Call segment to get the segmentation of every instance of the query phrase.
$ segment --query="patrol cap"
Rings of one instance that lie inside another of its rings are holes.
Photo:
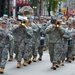
[[[34,19],[39,19],[39,17],[37,16],[35,16]]]
[[[73,23],[69,21],[67,21],[66,24],[69,25],[67,24],[71,25]]]
[[[9,16],[5,14],[2,16],[7,18]]]
[[[0,22],[4,21],[2,20],[4,19],[0,18]]]
[[[5,20],[2,21],[3,24],[7,24]]]
[[[44,16],[40,16],[40,19],[44,19]]]
[[[10,18],[9,20],[10,22],[14,22],[15,21],[14,18]]]
[[[8,18],[8,15],[4,14],[3,17],[4,20]]]
[[[50,19],[52,18],[49,16],[45,18]]]

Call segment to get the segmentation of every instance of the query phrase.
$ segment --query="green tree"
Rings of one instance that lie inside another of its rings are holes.
[[[58,6],[59,2],[66,1],[64,0],[46,0],[48,1],[44,0],[44,1],[48,2],[46,3],[47,5],[46,4],[47,8],[49,16],[50,16],[50,11],[56,12],[55,11]]]

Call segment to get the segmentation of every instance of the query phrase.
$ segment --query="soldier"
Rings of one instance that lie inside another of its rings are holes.
[[[24,20],[22,21],[22,25],[23,23],[26,28],[27,35],[26,36],[24,42],[25,42],[24,47],[25,47],[24,50],[24,55],[23,59],[24,57],[24,61],[23,65],[26,66],[27,66],[27,62],[29,64],[31,64],[32,52],[32,47],[33,41],[32,43],[33,39],[32,37],[33,35],[33,31],[31,27],[30,28],[30,23],[26,17],[26,20],[24,16]]]
[[[61,55],[60,59],[61,61],[60,65],[64,66],[65,58],[66,58],[66,54],[68,50],[68,40],[70,37],[69,33],[67,31],[66,33],[66,29],[65,32],[63,36],[62,37],[62,44],[61,53],[60,53]]]
[[[62,44],[61,45],[62,37],[65,31],[64,30],[60,25],[60,22],[58,20],[54,25],[50,25],[46,28],[46,32],[49,36],[49,40],[48,43],[49,47],[48,45],[49,49],[50,58],[52,65],[52,67],[51,68],[55,70],[56,70],[56,67],[60,67],[58,65],[59,62],[60,64],[60,55]]]
[[[75,34],[74,35],[75,31],[72,27],[72,23],[70,22],[68,22],[67,26],[69,27],[67,28],[66,29],[66,33],[67,31],[70,35],[70,38],[68,40],[68,49],[67,56],[67,60],[68,62],[72,62],[72,55],[74,47],[74,45],[73,38]]]
[[[31,26],[33,30],[33,49],[32,53],[33,57],[33,61],[36,62],[37,56],[37,52],[39,51],[37,51],[39,44],[39,40],[40,28],[39,29],[38,24],[39,20],[38,22],[39,18],[37,17],[35,17],[33,23],[31,23]]]
[[[75,60],[75,37],[73,37],[74,44],[73,55],[72,59]],[[75,29],[75,18],[73,18],[73,29]]]
[[[40,60],[41,62],[43,53],[43,48],[46,49],[46,39],[45,41],[46,37],[45,31],[46,25],[44,22],[44,17],[42,16],[40,16],[40,20],[38,25],[40,29],[40,35],[39,33],[40,37],[40,42],[38,50],[39,56],[38,60]]]
[[[14,23],[14,19],[10,19],[10,26],[8,27],[9,31],[9,37],[10,41],[9,48],[9,59],[7,60],[12,61],[13,60],[14,48],[14,40],[12,30]],[[9,23],[8,22],[8,24],[9,24]]]
[[[27,62],[30,63],[31,63],[31,60],[28,61],[28,57],[30,60],[30,54],[28,54],[32,52],[31,49],[31,45],[32,47],[31,42],[31,35],[30,31],[27,31],[27,27],[24,25],[27,24],[27,21],[24,17],[25,21],[23,21],[23,23],[18,27],[16,27],[18,28],[14,30],[14,35],[16,39],[15,41],[18,42],[18,47],[17,60],[17,68],[20,68],[21,66],[21,61],[23,57],[24,61],[23,65],[26,66],[27,66]],[[18,32],[19,32],[19,33],[18,34]],[[18,37],[20,38],[17,38]]]
[[[7,30],[6,29],[7,25],[5,21],[3,21],[1,27],[3,28],[0,28],[0,73],[4,73],[4,71],[7,59],[8,59],[8,52],[9,42],[9,38],[7,34],[8,34]]]
[[[62,22],[61,23],[63,28],[67,28],[66,21],[66,17],[62,17]]]
[[[19,43],[18,45],[17,38],[15,38],[15,37],[17,34],[16,32],[15,36],[14,35],[13,31],[22,24],[21,23],[21,22],[23,18],[22,16],[18,16],[17,20],[17,24],[13,25],[12,30],[12,31],[14,38],[14,47],[15,59],[17,59],[18,53]]]

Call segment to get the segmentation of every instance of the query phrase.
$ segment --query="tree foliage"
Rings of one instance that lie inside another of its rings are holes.
[[[50,17],[50,11],[56,12],[54,11],[57,9],[59,2],[66,1],[64,0],[43,0],[47,2],[46,5],[47,3],[47,9]]]

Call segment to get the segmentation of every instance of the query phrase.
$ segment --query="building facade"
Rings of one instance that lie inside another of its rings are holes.
[[[0,0],[0,17],[4,16],[2,15],[5,14],[9,15],[9,0]]]
[[[75,9],[75,0],[66,0],[66,7],[70,8],[68,9],[71,10]]]

